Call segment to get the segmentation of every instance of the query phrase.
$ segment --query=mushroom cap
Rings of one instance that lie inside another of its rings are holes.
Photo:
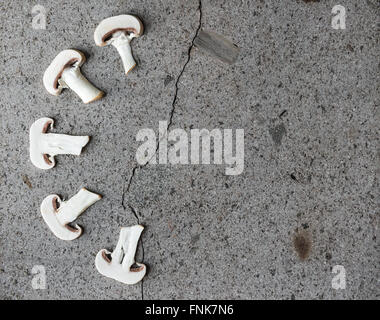
[[[50,94],[55,95],[59,95],[62,89],[63,88],[59,88],[58,81],[61,76],[64,69],[73,65],[74,64],[80,67],[86,60],[84,54],[78,50],[71,49],[67,49],[60,52],[54,59],[46,70],[43,77],[43,82],[46,89]]]
[[[57,209],[57,202],[59,205],[62,201],[58,195],[53,194],[46,197],[43,201],[40,208],[42,216],[47,225],[54,235],[60,239],[65,240],[73,240],[79,237],[82,233],[83,229],[76,224],[74,229],[68,225],[62,225],[59,221],[57,217],[59,213]]]
[[[103,46],[107,45],[106,40],[114,33],[120,31],[127,31],[133,33],[134,37],[138,37],[143,34],[143,25],[141,21],[136,17],[132,15],[121,15],[117,16],[111,17],[105,19],[101,21],[95,30],[94,35],[94,39],[97,46]]]
[[[45,117],[37,120],[33,123],[30,129],[29,135],[30,145],[30,157],[32,164],[41,169],[50,169],[55,166],[55,162],[54,157],[49,157],[41,151],[40,138],[44,133],[46,133],[50,126],[53,128],[54,120],[50,118]]]
[[[95,265],[100,274],[126,284],[132,285],[137,283],[142,280],[145,275],[146,271],[146,266],[143,264],[135,262],[138,267],[139,268],[127,270],[122,267],[122,264],[114,264],[110,261],[109,261],[105,255],[110,255],[111,253],[105,249],[101,249],[98,253],[95,259]]]

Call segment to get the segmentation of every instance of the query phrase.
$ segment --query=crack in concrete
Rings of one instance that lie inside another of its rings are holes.
[[[191,52],[194,46],[194,42],[200,31],[202,23],[202,0],[198,0],[198,8],[199,16],[198,25],[194,36],[188,49],[187,55],[187,59],[180,72],[175,82],[175,91],[172,103],[171,108],[167,130],[168,131],[172,125],[173,119],[175,112],[179,89],[178,85],[181,78],[185,70],[191,59]],[[124,179],[122,191],[121,204],[125,212],[127,208],[125,201],[125,196],[129,191],[131,186],[137,169],[141,169],[145,167],[150,161],[154,157],[156,157],[159,147],[161,140],[157,144],[156,150],[154,154],[145,164],[141,165],[137,165],[132,168],[131,174],[128,180]],[[138,216],[137,212],[129,203],[128,207],[132,212],[136,219],[138,224],[140,224],[140,220]],[[141,299],[144,300],[144,279],[141,282]],[[144,252],[143,241],[141,238],[142,257],[142,261],[144,261]]]
[[[196,30],[196,32],[193,38],[187,54],[187,60],[184,65],[180,73],[177,78],[176,82],[175,83],[175,93],[172,104],[172,109],[170,115],[169,122],[167,127],[167,131],[171,127],[175,110],[178,94],[178,85],[181,78],[187,66],[191,59],[191,52],[194,46],[194,42],[199,33],[200,29],[201,29],[202,17],[202,2],[203,1],[199,0],[198,9],[199,13],[199,17],[198,26]]]
[[[125,200],[125,196],[127,192],[129,192],[130,187],[136,171],[140,166],[135,166],[134,168],[133,166],[132,172],[129,179],[127,181],[125,178],[124,181],[122,191],[122,195],[121,204],[124,210],[126,210]],[[128,184],[127,182],[128,181]]]

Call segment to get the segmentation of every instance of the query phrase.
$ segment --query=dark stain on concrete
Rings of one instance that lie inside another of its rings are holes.
[[[193,244],[193,245],[199,241],[200,237],[200,235],[198,234],[191,237],[191,244]]]
[[[32,189],[32,185],[27,175],[22,175],[22,179],[25,184],[31,189]]]
[[[282,142],[283,137],[286,133],[286,129],[284,124],[282,123],[268,130],[274,142],[277,146],[280,146]]]
[[[165,87],[171,82],[174,80],[173,77],[169,76],[171,75],[166,75],[168,76],[164,79],[164,87]]]
[[[346,47],[348,51],[353,52],[354,52],[354,49],[352,45],[351,44],[347,44],[347,45]]]
[[[298,229],[297,229],[293,239],[293,243],[295,250],[297,253],[301,261],[305,261],[310,255],[312,247],[312,242],[310,234],[306,231],[302,230],[303,231],[298,231]]]

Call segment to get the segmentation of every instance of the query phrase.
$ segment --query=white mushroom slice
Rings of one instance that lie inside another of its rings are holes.
[[[143,34],[143,24],[138,18],[132,15],[119,15],[102,20],[94,32],[94,39],[97,46],[105,46],[111,44],[117,49],[121,57],[126,75],[134,68],[136,64],[131,51],[130,42],[133,38],[138,37]]]
[[[44,73],[43,82],[46,89],[51,95],[59,95],[63,88],[71,88],[82,100],[86,104],[99,99],[103,97],[104,93],[91,84],[82,74],[80,70],[81,65],[86,61],[86,59],[83,53],[77,50],[68,49],[60,52],[55,58]]]
[[[49,127],[53,127],[54,120],[50,118],[40,118],[31,125],[30,132],[30,157],[32,164],[41,169],[52,169],[55,165],[54,155],[65,154],[80,155],[82,149],[89,141],[89,136],[73,136],[62,134],[46,133]]]
[[[126,284],[135,284],[142,280],[146,272],[146,265],[139,263],[135,263],[135,254],[139,238],[144,227],[140,225],[136,225],[134,226],[121,228],[119,239],[115,249],[112,253],[104,249],[98,252],[95,261],[96,267],[100,274]],[[134,263],[137,267],[133,267]]]
[[[74,196],[66,201],[62,201],[59,196],[54,194],[46,197],[41,204],[41,213],[44,220],[55,236],[63,240],[73,240],[79,237],[82,233],[82,228],[76,224],[73,227],[68,224],[72,222],[90,206],[102,198],[100,195],[91,192],[84,188],[83,188]]]

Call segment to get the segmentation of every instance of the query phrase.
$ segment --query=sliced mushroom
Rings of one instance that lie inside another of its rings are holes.
[[[82,233],[82,228],[76,224],[74,227],[68,225],[73,221],[90,206],[102,198],[100,195],[91,192],[84,188],[83,188],[74,196],[66,201],[62,201],[59,196],[54,194],[46,197],[41,204],[41,213],[44,220],[55,236],[63,240],[73,240],[79,237]]]
[[[83,53],[77,50],[68,49],[60,52],[55,58],[44,73],[43,82],[46,89],[49,93],[56,96],[60,94],[63,88],[70,88],[81,98],[84,103],[90,103],[103,97],[104,93],[91,84],[81,73],[80,68],[86,60],[86,59]]]
[[[119,239],[115,249],[112,253],[104,249],[98,252],[95,261],[95,265],[100,274],[126,284],[135,284],[142,280],[146,272],[146,265],[139,263],[135,263],[135,254],[139,238],[144,228],[142,225],[135,225],[134,226],[121,228]],[[138,267],[133,267],[134,264]]]
[[[131,51],[130,43],[133,38],[137,38],[143,34],[143,24],[138,18],[132,15],[119,15],[102,20],[94,32],[94,39],[97,46],[105,46],[111,44],[117,49],[121,57],[126,75],[134,68],[136,64]]]
[[[89,136],[73,136],[62,134],[46,133],[49,127],[53,128],[54,120],[50,118],[40,118],[31,125],[30,132],[30,158],[32,163],[37,167],[41,169],[52,169],[55,165],[54,155],[65,154],[80,155],[82,149],[89,141]]]

